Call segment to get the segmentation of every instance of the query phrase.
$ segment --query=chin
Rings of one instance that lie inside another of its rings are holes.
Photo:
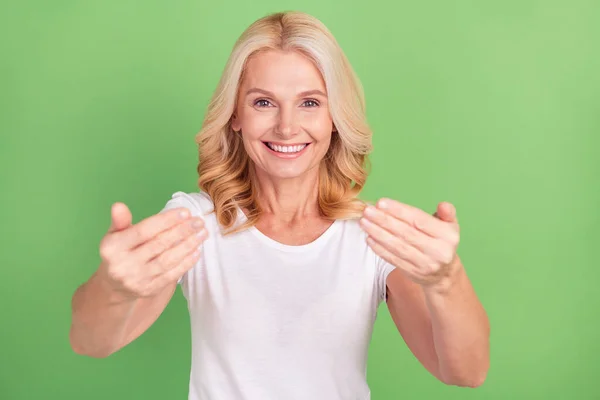
[[[308,168],[295,168],[293,165],[288,168],[264,168],[264,171],[267,176],[274,179],[295,179],[307,176],[313,170]]]

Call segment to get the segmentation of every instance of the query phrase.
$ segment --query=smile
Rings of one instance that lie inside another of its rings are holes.
[[[298,153],[305,149],[309,144],[285,145],[280,145],[269,142],[263,142],[266,146],[275,152],[279,153],[283,153],[290,154]]]

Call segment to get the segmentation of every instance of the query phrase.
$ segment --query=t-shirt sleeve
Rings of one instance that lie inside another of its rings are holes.
[[[380,302],[387,300],[387,295],[386,297],[387,289],[387,284],[386,284],[389,273],[393,271],[396,267],[377,255],[376,256],[376,274],[377,283],[378,298]]]
[[[193,197],[186,193],[182,192],[175,192],[172,196],[167,202],[160,212],[161,213],[171,210],[179,208],[185,208],[189,210],[192,216],[204,216],[201,209]],[[183,284],[191,270],[190,268],[183,276],[178,279],[178,284]],[[199,264],[201,261],[198,261]]]

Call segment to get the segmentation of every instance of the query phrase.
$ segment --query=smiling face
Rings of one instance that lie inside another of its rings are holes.
[[[284,52],[270,50],[258,53],[249,59],[239,90],[237,105],[232,122],[232,128],[241,133],[245,149],[256,166],[258,175],[265,174],[273,179],[297,178],[318,173],[318,166],[329,148],[333,127],[328,105],[325,84],[319,71],[309,59],[297,52]]]

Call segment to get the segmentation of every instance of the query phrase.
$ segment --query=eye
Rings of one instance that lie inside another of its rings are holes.
[[[312,99],[308,100],[307,100],[303,103],[305,107],[310,107],[308,108],[314,107],[318,107],[319,105],[319,104],[316,100]]]
[[[269,107],[271,104],[268,100],[264,99],[259,99],[254,102],[255,107],[256,106],[261,107]]]

